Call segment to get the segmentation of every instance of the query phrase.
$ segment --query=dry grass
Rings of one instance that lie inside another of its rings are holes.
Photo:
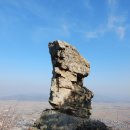
[[[17,121],[19,118],[18,114],[17,116],[16,113],[16,109],[15,108],[17,107],[13,106],[13,107],[10,106],[9,108],[1,111],[0,116],[0,130],[10,130],[14,128],[12,127],[15,127],[17,123]]]

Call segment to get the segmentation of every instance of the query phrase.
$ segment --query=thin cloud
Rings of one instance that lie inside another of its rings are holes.
[[[66,38],[70,36],[70,31],[68,26],[66,25],[68,24],[63,24],[61,25],[60,25],[56,27],[51,27],[47,26],[49,27],[42,26],[35,28],[32,32],[32,42],[38,44],[40,44],[42,40],[43,41],[48,41],[61,38],[61,39]]]
[[[100,28],[94,31],[90,31],[86,32],[86,38],[93,39],[93,38],[97,38],[103,35],[104,35],[104,34],[107,30],[103,28]]]
[[[99,28],[93,31],[89,31],[86,33],[86,37],[89,38],[97,38],[103,35],[104,35],[109,32],[113,32],[118,36],[120,40],[123,40],[125,36],[126,32],[127,28],[128,30],[128,25],[126,23],[126,16],[122,14],[119,14],[118,9],[117,11],[118,4],[117,0],[107,0],[108,2],[108,7],[109,13],[108,15],[106,25],[105,23],[101,29],[99,26]]]
[[[117,6],[117,0],[107,0],[109,5],[115,6],[116,4]]]
[[[70,30],[69,25],[68,25],[64,23],[64,24],[61,25],[61,30],[62,30],[64,35],[69,36],[70,34]]]
[[[91,5],[90,0],[84,0],[84,4],[85,6],[90,12],[93,11],[93,7]]]
[[[91,31],[93,32],[87,32],[86,35],[87,38],[97,38],[98,37],[98,33],[95,31]]]
[[[29,0],[23,1],[11,0],[13,1],[7,0],[6,5],[10,5],[9,6],[14,8],[8,8],[6,10],[8,9],[9,11],[7,12],[11,12],[13,10],[11,9],[15,9],[18,10],[19,16],[20,17],[27,19],[28,19],[28,13],[23,12],[26,11],[30,13],[29,15],[31,14],[41,19],[48,19],[51,14],[50,12],[45,5],[41,4],[43,5],[39,4],[41,3],[34,0],[30,1]],[[14,13],[13,15],[15,15]]]
[[[90,31],[86,32],[86,37],[90,39],[102,37],[100,36],[104,35],[109,32],[115,32],[117,36],[118,36],[120,40],[123,40],[125,36],[126,31],[125,20],[124,23],[122,18],[122,20],[117,18],[118,17],[113,16],[115,17],[112,17],[108,18],[107,24],[102,28],[96,29],[98,30]]]
[[[119,27],[123,25],[125,25],[126,20],[125,16],[121,15],[123,16],[114,16],[110,15],[108,18],[108,22],[107,25],[108,23],[108,28],[112,29],[111,28]]]
[[[118,27],[116,30],[118,35],[121,40],[124,38],[125,34],[125,28],[123,27]]]
[[[122,14],[119,14],[119,9],[118,11],[119,4],[118,2],[120,1],[114,0],[108,0],[108,5],[110,12],[108,15],[108,20],[107,27],[109,31],[114,31],[116,33],[120,40],[123,40],[125,36],[126,30],[126,16]]]
[[[126,29],[125,24],[125,17],[123,16],[109,16],[108,21],[108,28],[110,31],[114,31],[119,37],[121,40],[125,37],[125,31],[126,31],[125,27]]]

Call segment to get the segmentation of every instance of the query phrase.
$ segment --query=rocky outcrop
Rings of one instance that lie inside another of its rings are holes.
[[[88,76],[90,68],[90,64],[80,55],[76,49],[67,43],[60,41],[55,41],[51,43],[49,43],[49,49],[51,56],[53,68],[53,74],[51,86],[50,93],[49,103],[52,105],[53,109],[50,109],[43,111],[40,118],[33,124],[35,125],[28,130],[91,130],[111,130],[103,123],[102,122],[89,119],[91,107],[91,100],[93,96],[93,94],[90,90],[83,86],[83,79]]]
[[[51,86],[51,90],[50,94],[49,103],[56,109],[57,109],[62,112],[76,116],[83,117],[89,117],[91,108],[91,98],[93,97],[93,93],[90,90],[83,86],[83,79],[88,76],[90,68],[90,64],[81,56],[75,48],[67,43],[60,41],[56,41],[49,43],[49,51],[50,51],[53,68],[53,74]]]

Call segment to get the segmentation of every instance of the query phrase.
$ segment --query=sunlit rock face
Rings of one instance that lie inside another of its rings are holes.
[[[53,68],[53,74],[51,86],[50,93],[49,103],[56,109],[64,113],[70,114],[81,117],[89,117],[91,114],[90,109],[91,111],[91,100],[93,96],[93,94],[90,90],[83,86],[83,79],[88,76],[90,68],[90,64],[84,59],[74,47],[65,42],[61,41],[55,41],[48,44],[51,57]]]

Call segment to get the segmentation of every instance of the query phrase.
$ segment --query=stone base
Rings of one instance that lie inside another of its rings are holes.
[[[28,130],[113,130],[109,128],[105,125],[105,124],[101,122],[96,120],[92,120],[83,118],[77,117],[70,115],[58,112],[59,111],[53,110],[44,110],[40,118],[35,122],[33,127]]]

